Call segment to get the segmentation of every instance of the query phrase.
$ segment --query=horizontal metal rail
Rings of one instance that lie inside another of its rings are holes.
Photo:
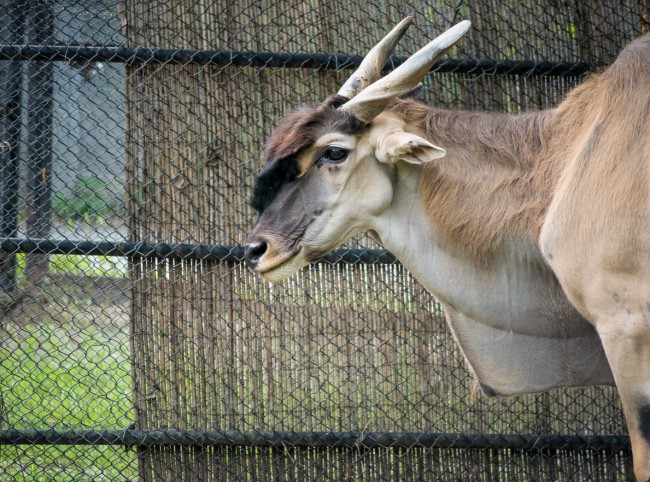
[[[158,63],[189,64],[250,67],[303,68],[337,70],[357,68],[363,58],[358,55],[311,53],[246,52],[215,50],[178,50],[166,49],[83,46],[0,45],[0,60],[27,61],[31,60],[48,61],[80,61],[129,63]],[[592,63],[582,62],[511,60],[495,61],[491,60],[445,59],[436,63],[431,70],[437,72],[450,72],[470,74],[502,74],[526,76],[543,75],[551,76],[582,75],[596,67]],[[406,57],[392,56],[386,66],[393,69],[405,61]]]
[[[289,432],[267,431],[201,431],[179,430],[41,430],[0,430],[0,445],[107,445],[130,446],[212,446],[233,447],[237,446],[289,448],[293,447],[346,448],[359,448],[370,449],[382,447],[404,448],[506,449],[526,451],[553,450],[576,450],[630,452],[630,437],[615,435],[590,436],[546,435],[515,435],[407,432],[403,433],[361,432]]]
[[[74,255],[127,257],[134,258],[187,259],[232,262],[241,262],[244,258],[244,248],[239,246],[204,245],[186,244],[151,243],[112,242],[106,241],[83,241],[40,239],[0,238],[0,252],[11,253],[57,254]],[[323,257],[321,261],[334,264],[338,263],[347,264],[363,263],[370,264],[392,264],[398,260],[388,251],[379,249],[337,249]]]

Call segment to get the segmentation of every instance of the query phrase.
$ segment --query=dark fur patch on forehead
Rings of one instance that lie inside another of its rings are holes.
[[[365,125],[352,115],[337,109],[349,99],[336,95],[329,98],[317,107],[299,111],[286,117],[275,130],[267,142],[263,151],[263,168],[256,180],[251,203],[252,207],[260,213],[271,203],[283,185],[297,178],[300,174],[300,167],[297,160],[298,153],[311,145],[321,136],[330,132],[340,132],[344,134],[353,135],[361,131]]]

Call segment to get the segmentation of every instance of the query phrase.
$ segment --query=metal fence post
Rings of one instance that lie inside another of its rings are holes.
[[[50,233],[52,216],[51,205],[51,184],[53,101],[53,66],[52,62],[30,61],[27,67],[27,141],[26,145],[27,173],[27,236],[35,238],[46,238]],[[53,42],[53,20],[52,3],[46,0],[30,0],[28,4],[27,23],[27,43],[41,45]],[[28,255],[25,269],[27,277],[33,285],[37,285],[46,276],[49,260],[47,255]]]
[[[22,102],[22,63],[14,61],[1,61],[0,66],[1,103],[0,120],[0,235],[4,237],[16,237],[18,225],[19,175],[19,164],[20,137]],[[9,26],[2,36],[3,42],[18,44],[23,41],[24,31],[24,9],[16,0],[5,0],[0,5],[3,9],[0,13],[1,24]],[[7,298],[0,301],[2,305],[11,303],[16,285],[16,255],[0,253],[0,288]]]

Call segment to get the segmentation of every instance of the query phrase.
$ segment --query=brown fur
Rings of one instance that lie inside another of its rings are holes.
[[[351,131],[355,132],[359,130],[361,126],[358,121],[348,113],[337,109],[346,102],[347,98],[336,95],[329,98],[314,109],[303,109],[286,117],[275,130],[265,145],[263,155],[264,169],[272,167],[269,164],[294,156],[301,150],[312,144],[320,137],[330,131],[338,129],[343,132]]]
[[[579,87],[558,109],[554,147],[555,156],[566,163],[564,178],[558,187],[570,216],[577,219],[568,219],[564,222],[576,227],[577,242],[586,244],[594,233],[605,236],[602,246],[610,252],[616,264],[635,257],[625,254],[639,252],[635,243],[648,237],[647,215],[650,205],[650,34],[629,45],[610,68]],[[625,233],[624,237],[614,242],[614,233]],[[590,212],[580,211],[586,206]],[[596,212],[599,216],[588,216]],[[570,130],[572,124],[577,127]]]
[[[650,378],[650,50],[650,36],[644,36],[625,48],[612,66],[574,91],[555,113],[552,152],[556,162],[562,162],[562,172],[540,236],[540,245],[571,304],[596,327],[616,381],[631,439],[635,475],[638,481],[650,480],[650,389],[648,385]]]
[[[627,157],[643,146],[647,149],[647,138],[638,138],[648,131],[648,118],[650,111],[650,75],[639,73],[648,71],[650,58],[650,36],[645,36],[627,47],[612,66],[602,73],[593,75],[571,93],[557,109],[519,115],[438,110],[410,100],[399,100],[390,108],[409,124],[418,126],[428,139],[448,150],[447,157],[426,166],[423,172],[422,192],[432,223],[444,233],[452,243],[458,245],[479,263],[487,261],[502,242],[510,238],[519,239],[536,245],[547,208],[564,172],[574,157],[581,156],[582,169],[600,177],[604,195],[608,198],[618,195],[617,202],[627,204],[644,203],[643,199],[632,200],[618,192],[610,196],[612,176],[617,168],[628,168]],[[612,163],[592,167],[593,149],[611,154]],[[606,139],[599,138],[599,122],[606,122],[610,128]],[[644,176],[644,172],[635,172],[635,176]]]
[[[400,101],[392,108],[410,122],[420,126],[431,141],[447,150],[447,157],[424,167],[422,181],[422,193],[431,221],[451,242],[480,263],[485,262],[502,241],[510,237],[534,242],[541,226],[541,219],[551,196],[556,174],[551,164],[536,162],[548,148],[543,130],[549,113],[538,113],[515,116],[473,112],[455,112],[433,109],[411,101]]]

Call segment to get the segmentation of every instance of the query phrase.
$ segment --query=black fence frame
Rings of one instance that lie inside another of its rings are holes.
[[[613,435],[601,436],[521,435],[409,432],[402,433],[384,432],[291,432],[269,431],[202,431],[180,430],[71,430],[67,431],[47,430],[0,430],[0,444],[18,445],[22,444],[45,445],[119,445],[130,447],[172,446],[228,447],[247,446],[284,448],[304,447],[372,449],[377,447],[390,448],[508,449],[528,452],[570,450],[622,452],[630,454],[629,437]]]

